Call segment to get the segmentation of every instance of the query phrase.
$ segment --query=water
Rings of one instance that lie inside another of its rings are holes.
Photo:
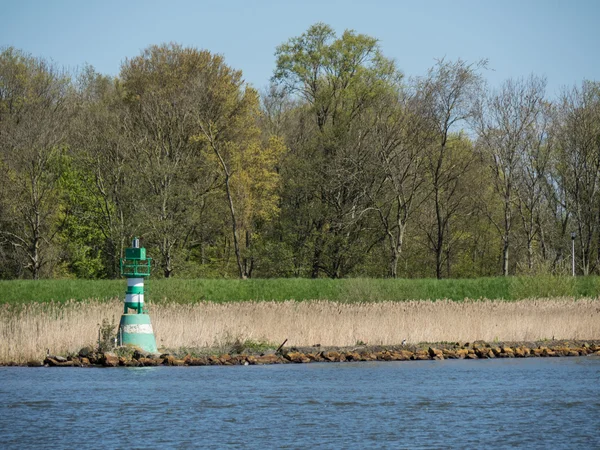
[[[600,448],[600,357],[463,361],[435,361],[216,367],[174,367],[102,369],[54,368],[50,369],[0,368],[0,447],[5,448],[293,448],[513,448]]]

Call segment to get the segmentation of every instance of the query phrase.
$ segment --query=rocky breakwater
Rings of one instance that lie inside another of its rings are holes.
[[[115,351],[95,352],[83,348],[78,355],[72,355],[67,357],[48,355],[43,362],[33,361],[26,363],[31,367],[45,366],[50,367],[137,367],[164,366],[198,366],[221,365],[253,365],[287,363],[291,362],[283,356],[286,354],[262,354],[258,355],[246,354],[237,355],[223,354],[194,356],[187,354],[183,356],[169,353],[148,353],[140,350],[128,351],[131,349],[116,349]]]
[[[427,344],[402,346],[358,346],[350,348],[323,348],[319,347],[285,348],[277,353],[273,351],[257,354],[248,353],[236,354],[208,354],[148,353],[141,350],[125,347],[109,352],[99,352],[85,347],[77,355],[57,356],[48,355],[43,362],[31,361],[26,364],[31,367],[49,366],[54,367],[124,367],[172,366],[251,365],[326,362],[393,361],[512,358],[585,356],[592,355],[600,356],[600,341],[577,342],[573,341],[551,341],[553,342],[517,343],[488,343],[484,342]]]

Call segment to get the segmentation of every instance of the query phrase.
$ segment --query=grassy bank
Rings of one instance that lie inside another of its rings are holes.
[[[433,279],[344,279],[340,280],[320,279],[263,279],[239,280],[213,279],[152,279],[147,285],[147,298],[156,304],[173,302],[180,303],[248,301],[325,300],[348,303],[414,300],[435,300],[446,299],[458,301],[468,298],[473,299],[486,298],[491,299],[518,300],[528,298],[569,297],[577,298],[598,296],[600,292],[600,277],[509,277],[437,280]],[[21,303],[94,299],[107,301],[124,295],[126,280],[12,280],[0,282],[0,303]]]
[[[408,343],[453,341],[531,341],[559,339],[597,339],[600,335],[600,299],[547,298],[512,301],[422,301],[359,303],[341,303],[329,301],[239,302],[218,303],[202,302],[193,304],[157,303],[150,305],[150,312],[159,348],[222,347],[237,341],[267,342],[276,345],[287,339],[287,346],[351,346],[363,343],[374,345],[399,345],[405,338]],[[93,301],[58,303],[51,302],[0,306],[0,363],[43,358],[47,347],[54,354],[77,352],[82,346],[96,346],[100,325],[105,320],[116,327],[122,310],[122,302],[116,298],[110,301]]]

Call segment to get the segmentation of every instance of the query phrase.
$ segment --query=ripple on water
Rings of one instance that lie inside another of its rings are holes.
[[[32,401],[11,402],[5,404],[5,407],[9,409],[18,408],[41,409],[46,409],[54,406],[54,402],[46,400],[30,400]]]
[[[64,448],[75,441],[80,448],[96,448],[99,441],[104,447],[169,448],[203,447],[208,448],[399,448],[448,448],[516,447],[539,448],[600,448],[600,442],[596,428],[600,412],[599,359],[563,358],[484,362],[448,361],[443,363],[318,364],[244,368],[193,367],[183,371],[162,367],[142,371],[120,370],[69,370],[0,368],[0,437],[3,448],[38,448],[41,441],[48,447]],[[81,430],[85,430],[85,439],[81,439]]]

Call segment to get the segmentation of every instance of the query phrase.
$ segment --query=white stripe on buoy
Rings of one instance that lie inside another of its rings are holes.
[[[132,334],[153,334],[153,329],[151,324],[128,324],[124,326],[123,327],[123,333]]]
[[[127,280],[127,284],[128,286],[143,287],[144,285],[144,279],[142,278],[128,278]]]
[[[144,303],[144,295],[142,294],[126,294],[126,297],[125,302],[128,303]]]

